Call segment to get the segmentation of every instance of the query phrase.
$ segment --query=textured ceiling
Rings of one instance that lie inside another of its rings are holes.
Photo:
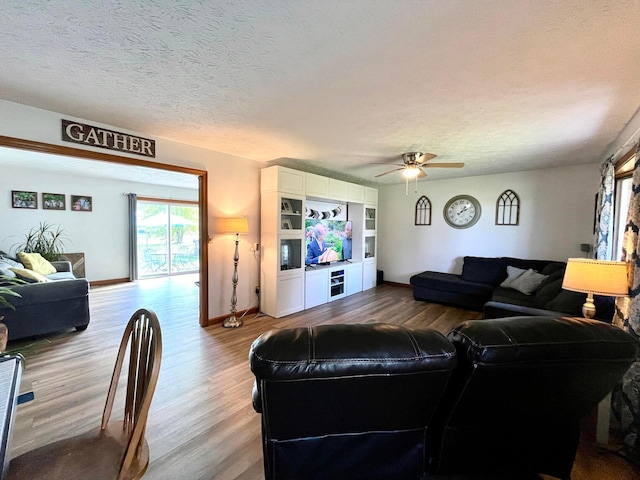
[[[430,169],[426,180],[597,162],[640,105],[640,27],[637,21],[640,0],[538,1],[497,0],[482,2],[463,0],[262,0],[195,1],[155,0],[127,2],[96,0],[4,0],[0,13],[0,98],[259,161],[284,164],[319,173],[336,172],[343,178],[370,182],[387,168],[370,162],[399,161],[401,153],[416,150],[438,154],[436,161],[467,163],[463,170]],[[402,182],[398,173],[375,181]]]

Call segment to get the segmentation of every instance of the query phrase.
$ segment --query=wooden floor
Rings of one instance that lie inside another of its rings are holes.
[[[130,284],[93,288],[90,294],[91,322],[86,332],[72,332],[30,342],[14,343],[27,359],[21,391],[34,390],[35,401],[19,406],[14,429],[11,456],[94,427],[99,424],[118,345],[127,320],[137,308],[144,307],[157,311],[163,330],[163,360],[157,389],[150,411],[147,436],[151,452],[151,463],[144,480],[174,479],[257,480],[263,478],[260,419],[251,406],[252,375],[248,363],[248,353],[251,342],[268,329],[335,323],[389,322],[420,327],[431,327],[445,333],[462,321],[481,318],[479,313],[414,301],[410,289],[386,285],[297,314],[279,319],[250,315],[241,329],[225,329],[218,325],[202,329],[198,324],[198,289],[191,274],[164,279],[152,279]],[[574,469],[573,480],[609,479],[622,480],[640,479],[640,470],[618,456],[599,452],[586,437]],[[120,414],[123,402],[120,397],[114,408],[114,416]]]

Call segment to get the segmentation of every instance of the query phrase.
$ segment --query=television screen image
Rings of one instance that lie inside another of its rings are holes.
[[[344,220],[322,220],[306,219],[305,226],[305,239],[307,251],[305,263],[306,265],[330,263],[336,261],[348,260],[352,258],[352,240],[351,236],[352,228],[352,222]]]

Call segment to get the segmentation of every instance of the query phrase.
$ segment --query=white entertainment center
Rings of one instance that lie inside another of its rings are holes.
[[[277,318],[332,301],[374,287],[377,279],[376,259],[377,189],[274,165],[261,171],[261,279],[260,311],[268,315]],[[352,257],[350,261],[339,261],[324,265],[305,266],[306,244],[305,214],[307,201],[333,202],[347,207],[347,219],[352,222]]]

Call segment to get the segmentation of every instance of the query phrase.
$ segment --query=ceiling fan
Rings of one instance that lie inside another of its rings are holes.
[[[422,178],[428,175],[421,169],[426,168],[462,168],[465,164],[460,162],[446,163],[426,163],[438,156],[434,154],[418,152],[410,152],[402,154],[403,164],[395,164],[399,167],[392,170],[376,175],[377,178],[397,171],[402,171],[402,175],[406,178]]]

